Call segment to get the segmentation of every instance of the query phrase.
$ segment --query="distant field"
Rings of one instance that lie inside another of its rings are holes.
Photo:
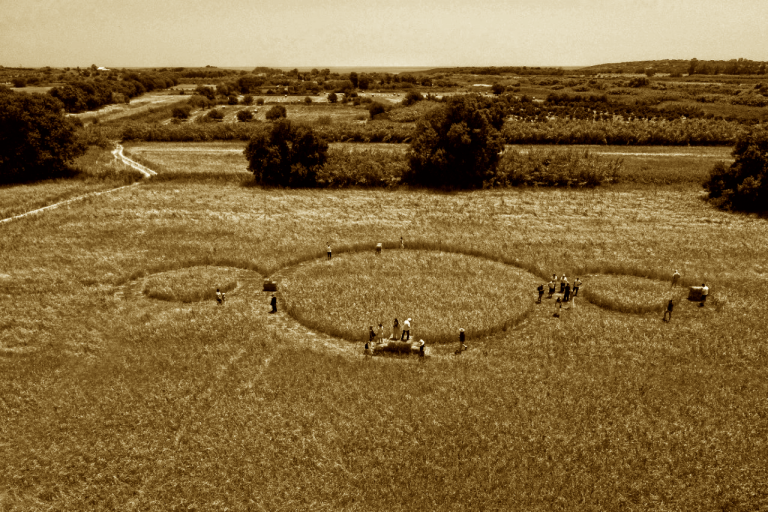
[[[617,146],[576,146],[558,145],[554,146],[535,146],[536,150],[553,149],[557,151],[569,150],[588,151],[609,158],[623,158],[622,181],[643,184],[679,184],[688,183],[701,184],[705,179],[716,161],[731,162],[730,148],[717,147]],[[247,143],[237,142],[193,143],[137,143],[125,144],[128,151],[149,161],[148,165],[159,164],[165,170],[172,172],[238,173],[247,171],[247,163],[242,152]],[[404,154],[409,146],[405,144],[365,143],[332,143],[330,149],[389,151]],[[531,146],[508,145],[508,149],[528,150]]]

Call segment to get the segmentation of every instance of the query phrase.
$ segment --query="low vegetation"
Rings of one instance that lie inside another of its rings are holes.
[[[141,292],[150,298],[172,302],[190,303],[216,299],[216,289],[227,294],[237,287],[237,278],[231,269],[211,267],[191,267],[178,270],[170,271],[148,277]]]
[[[393,319],[398,318],[401,325],[408,318],[413,318],[411,336],[432,343],[457,342],[459,329],[463,327],[470,338],[478,338],[516,325],[530,313],[533,307],[531,292],[535,287],[536,277],[514,267],[476,257],[437,251],[401,250],[386,248],[381,255],[376,255],[372,245],[368,251],[338,256],[329,261],[321,259],[300,268],[290,276],[282,292],[288,311],[302,323],[314,329],[352,341],[367,341],[368,327],[384,323],[386,335],[392,334]]]

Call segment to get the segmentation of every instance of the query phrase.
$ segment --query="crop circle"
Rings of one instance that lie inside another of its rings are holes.
[[[464,328],[468,338],[484,336],[516,323],[532,311],[537,278],[524,270],[491,260],[449,252],[410,250],[395,250],[376,255],[373,251],[338,255],[331,260],[316,260],[295,269],[281,283],[282,296],[288,312],[304,325],[322,332],[350,340],[366,339],[369,327],[383,323],[386,336],[391,335],[394,317],[402,324],[408,318],[412,318],[411,336],[433,343],[458,340],[459,328]]]
[[[149,276],[143,286],[142,293],[149,298],[174,302],[190,303],[216,299],[216,288],[225,293],[230,292],[236,288],[238,279],[238,269],[224,267],[196,266],[161,273]]]
[[[638,314],[662,311],[666,306],[669,299],[673,299],[676,304],[686,291],[682,287],[671,288],[670,281],[661,281],[630,275],[623,275],[601,274],[584,278],[584,285],[579,294],[591,303],[604,308],[625,313],[634,313]]]

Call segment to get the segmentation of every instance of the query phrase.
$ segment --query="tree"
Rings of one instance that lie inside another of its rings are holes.
[[[21,88],[26,87],[27,83],[27,82],[26,78],[22,77],[16,77],[11,80],[13,86],[17,88]]]
[[[245,110],[240,110],[236,115],[237,118],[239,122],[248,122],[252,120],[253,118],[253,114],[251,111]]]
[[[229,95],[227,99],[228,106],[229,105],[236,105],[238,104],[238,100],[236,96],[234,95]]]
[[[308,96],[304,98],[304,102],[307,104],[311,104],[312,103],[312,99]]]
[[[265,101],[263,97],[259,97],[256,101],[256,104],[260,106],[263,105],[264,105]]]
[[[247,94],[243,97],[242,102],[242,104],[247,105],[252,105],[254,100],[253,96],[249,94]]]
[[[409,106],[415,103],[424,99],[420,92],[414,91],[409,91],[404,97],[401,103],[404,106]]]
[[[368,108],[370,117],[372,119],[377,115],[386,113],[389,110],[387,106],[377,101],[374,101],[369,104]]]
[[[331,92],[328,96],[328,101],[331,103],[335,103],[338,101],[338,97],[335,92]]]
[[[352,71],[349,75],[349,80],[354,88],[357,88],[359,83],[359,78],[357,73]]]
[[[309,127],[294,125],[289,120],[279,120],[273,124],[270,132],[262,131],[251,139],[243,152],[249,163],[249,170],[254,173],[255,180],[258,184],[270,186],[310,187],[317,185],[317,172],[326,163],[328,144]]]
[[[763,131],[750,133],[740,137],[735,144],[732,154],[736,161],[728,167],[722,162],[718,162],[710,172],[710,177],[703,187],[708,191],[710,200],[719,207],[731,210],[762,212],[768,211],[768,132]]]
[[[371,81],[371,77],[365,74],[361,74],[358,79],[358,85],[359,89],[363,90],[367,90],[369,88]]]
[[[5,182],[27,181],[47,178],[66,173],[72,160],[84,152],[85,148],[76,135],[76,122],[63,115],[63,106],[60,101],[46,94],[0,94],[0,181]]]
[[[408,154],[410,169],[404,176],[403,181],[429,187],[470,188],[482,187],[484,181],[495,173],[500,154],[504,148],[502,138],[492,123],[494,104],[475,95],[452,96],[441,107],[428,111],[417,123],[416,130]]]
[[[172,108],[172,117],[176,119],[187,119],[191,112],[191,107],[188,105],[177,107]]]
[[[698,64],[698,60],[696,58],[692,58],[689,64],[688,73],[689,77],[690,76],[694,75],[696,73]]]
[[[287,112],[285,107],[281,105],[275,105],[268,110],[266,114],[266,119],[272,121],[287,117]]]
[[[498,95],[499,95],[505,92],[506,88],[503,84],[499,83],[495,83],[492,87],[491,89],[493,94]]]

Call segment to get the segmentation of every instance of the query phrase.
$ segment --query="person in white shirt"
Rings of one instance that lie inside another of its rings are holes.
[[[222,294],[219,289],[220,288],[217,288],[216,293],[216,298],[218,305],[221,305],[223,301]]]
[[[672,287],[678,286],[678,283],[681,276],[678,270],[675,270],[673,275],[672,278]]]
[[[572,297],[576,297],[578,294],[579,289],[582,283],[582,281],[577,277],[574,282]]]
[[[567,278],[565,274],[563,274],[561,279],[560,282],[560,293],[564,293],[565,289],[565,287],[568,282]]]
[[[329,261],[332,257],[332,253],[330,243],[328,243],[327,246],[327,258]]]
[[[702,287],[702,298],[701,305],[703,306],[705,303],[707,299],[709,291],[709,287],[705,284],[703,282]]]
[[[411,319],[412,318],[408,318],[403,324],[403,328],[401,338],[401,340],[409,341],[410,337]]]

